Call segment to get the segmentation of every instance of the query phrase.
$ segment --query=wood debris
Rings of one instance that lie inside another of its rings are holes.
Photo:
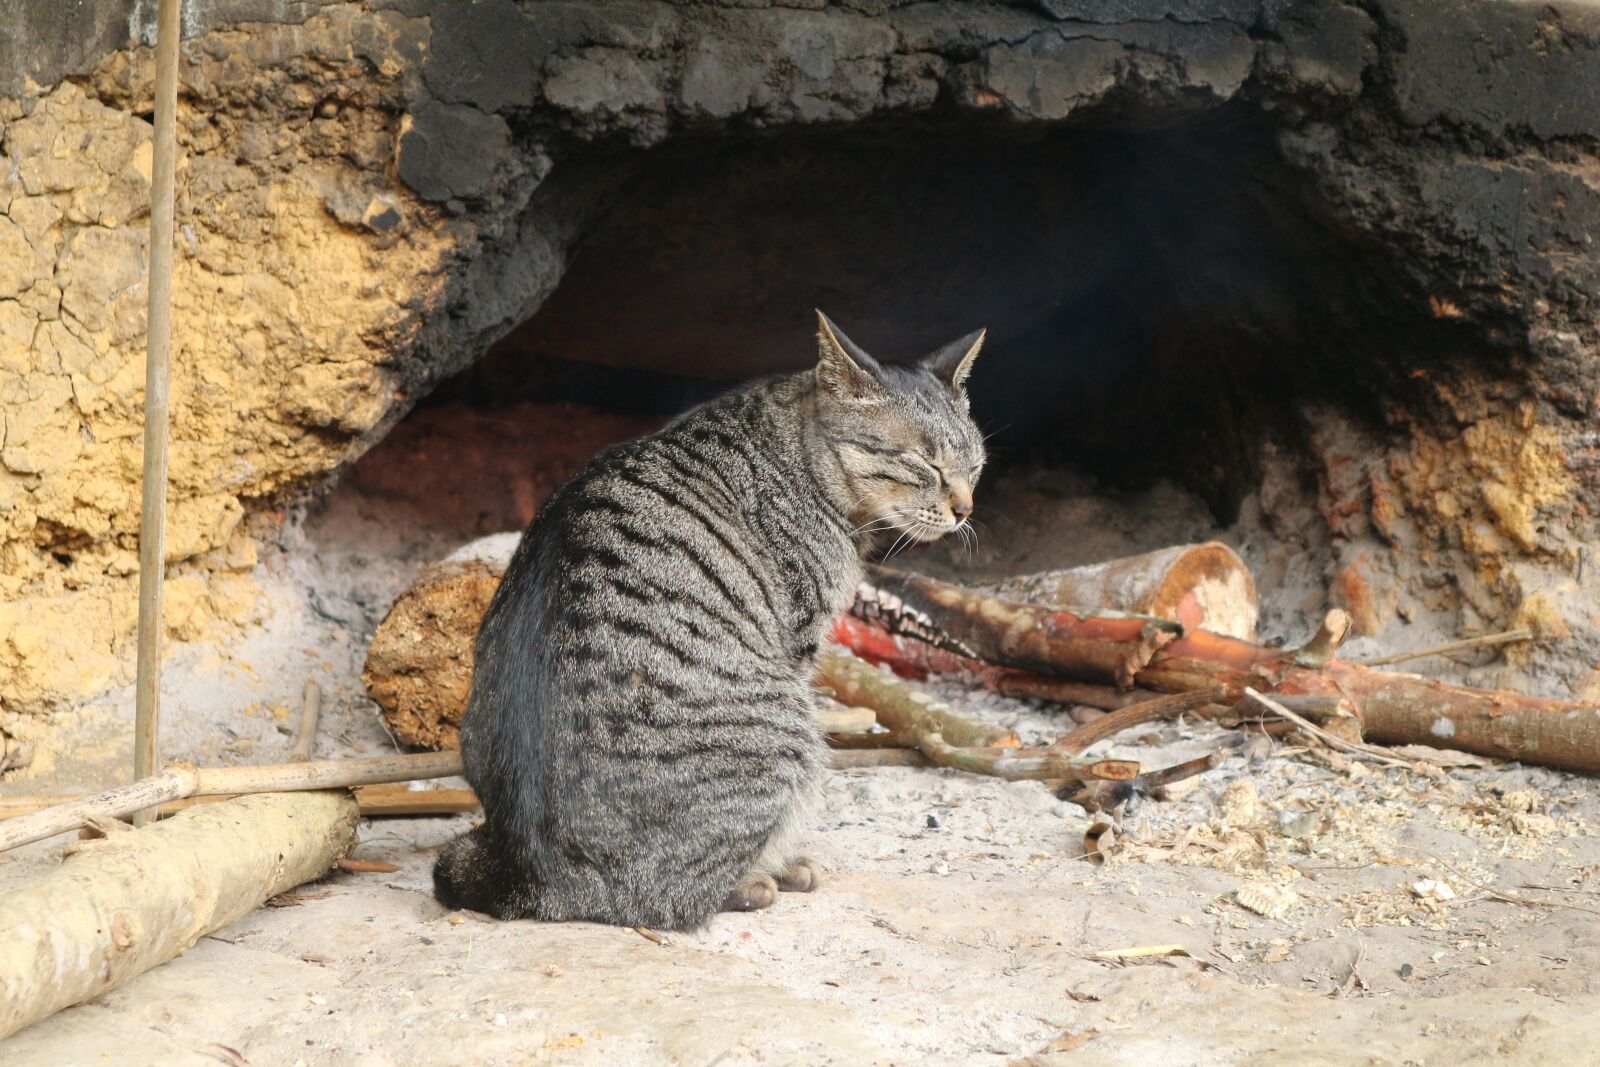
[[[1296,908],[1301,902],[1299,895],[1287,887],[1269,883],[1251,882],[1240,886],[1234,893],[1235,900],[1243,907],[1267,918],[1280,918]]]

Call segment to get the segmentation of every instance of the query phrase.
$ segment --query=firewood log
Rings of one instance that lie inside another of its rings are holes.
[[[1094,684],[1130,685],[1170,693],[1221,687],[1227,704],[1241,700],[1248,686],[1273,694],[1343,697],[1352,705],[1366,739],[1385,744],[1422,744],[1571,770],[1600,771],[1600,708],[1582,703],[1450,685],[1411,674],[1382,671],[1337,659],[1337,644],[1349,627],[1341,613],[1331,613],[1316,637],[1298,649],[1276,649],[1204,631],[1188,632],[1153,646],[1147,634],[1128,617],[1092,618],[1010,602],[925,577],[897,579],[894,593],[923,615],[931,626],[949,631],[985,658],[973,659],[902,633],[892,633],[848,616],[836,620],[834,638],[864,658],[910,676],[938,673],[966,674],[996,685],[1015,667]],[[1050,638],[1021,640],[997,627],[1031,618]]]
[[[37,880],[0,895],[0,1039],[67,1006],[89,1000],[186,951],[204,935],[237,920],[273,896],[326,873],[354,842],[358,806],[347,790],[256,795],[192,809],[160,823],[95,842]]]

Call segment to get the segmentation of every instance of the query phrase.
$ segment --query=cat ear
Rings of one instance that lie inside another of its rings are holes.
[[[971,370],[972,365],[982,347],[986,337],[986,330],[981,329],[942,347],[922,359],[920,364],[955,390],[960,391]]]
[[[819,386],[830,395],[843,400],[865,400],[880,396],[883,391],[881,366],[875,360],[846,336],[818,309],[819,360],[816,371]]]

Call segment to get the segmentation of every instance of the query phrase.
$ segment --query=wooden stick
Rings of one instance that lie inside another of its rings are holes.
[[[411,816],[467,813],[479,809],[479,802],[471,789],[440,787],[412,790],[402,785],[386,784],[356,787],[354,791],[362,817]],[[17,795],[0,798],[0,822],[67,804],[73,804],[88,798],[88,794],[56,794],[52,795]],[[242,794],[219,794],[188,797],[164,802],[153,809],[163,818],[197,805],[221,802]],[[85,825],[102,817],[92,816],[85,819]]]
[[[1532,628],[1517,628],[1511,630],[1448,642],[1441,644],[1359,661],[1361,665],[1370,667],[1400,663],[1414,659],[1512,643],[1533,640],[1536,636]]]
[[[0,896],[0,1039],[69,1006],[98,996],[191,948],[202,936],[238,920],[271,897],[321,875],[354,843],[357,818],[356,803],[343,791],[250,796],[191,811],[147,829],[120,833],[84,848],[41,877]]]
[[[1076,755],[1081,753],[1093,745],[1129,728],[1156,720],[1172,718],[1184,712],[1197,709],[1216,700],[1224,692],[1219,686],[1208,690],[1197,690],[1160,697],[1114,711],[1061,737],[1050,747],[1059,752]]]
[[[12,819],[0,825],[0,852],[82,827],[88,817],[119,817],[191,796],[314,790],[460,775],[462,768],[459,751],[443,752],[229,768],[199,769],[181,766],[171,768],[162,774],[52,808]]]
[[[834,749],[861,749],[906,748],[906,742],[898,735],[887,730],[873,732],[828,734],[827,739],[828,745]]]
[[[820,707],[817,712],[818,726],[823,733],[829,735],[850,735],[863,734],[873,729],[877,724],[877,714],[872,708],[859,706],[849,707]]]
[[[1288,720],[1332,747],[1353,755],[1388,765],[1410,768],[1412,763],[1386,753],[1374,746],[1345,740],[1317,726],[1278,702],[1263,695],[1254,689],[1246,687],[1245,698],[1266,710]]]
[[[1014,698],[1043,700],[1064,704],[1079,705],[1113,711],[1149,700],[1159,695],[1147,690],[1121,690],[1112,686],[1078,682],[1025,672],[1008,672],[998,675],[992,688],[1003,695]]]
[[[164,563],[171,330],[171,289],[173,265],[176,150],[175,120],[178,47],[181,30],[178,0],[159,0],[157,30],[147,320],[147,351],[143,430],[142,494],[139,543],[139,594],[134,755],[134,780],[147,778],[159,763],[159,703],[162,632],[161,603]],[[143,825],[148,816],[143,810],[133,812],[135,825]]]
[[[1058,798],[1077,804],[1089,812],[1114,810],[1124,805],[1136,795],[1151,795],[1158,788],[1199,775],[1220,766],[1226,755],[1221,749],[1207,755],[1167,767],[1144,772],[1131,781],[1101,781],[1050,783]]]
[[[968,747],[1017,747],[1021,743],[1014,732],[969,716],[847,653],[834,651],[822,653],[818,661],[819,679],[843,702],[873,708],[878,721],[893,733],[906,739],[903,743],[915,747],[910,738],[926,730],[936,730],[953,744]]]
[[[1142,769],[1135,761],[1074,757],[1046,748],[1031,749],[1015,748],[972,748],[949,745],[937,731],[922,734],[918,740],[918,749],[933,762],[953,769],[1011,780],[1127,781],[1137,777]]]
[[[829,753],[831,769],[839,770],[891,766],[923,767],[932,766],[932,762],[919,751],[905,748],[837,750]]]
[[[322,691],[320,686],[314,679],[307,679],[304,686],[300,724],[295,743],[290,756],[290,762],[306,761],[311,758],[318,726],[322,701]]]
[[[1321,667],[1330,662],[1352,629],[1352,621],[1349,615],[1341,609],[1336,608],[1327,612],[1317,633],[1303,646],[1292,653],[1293,662],[1302,667]]]
[[[1162,768],[1146,772],[1134,780],[1136,790],[1147,793],[1161,787],[1185,780],[1220,766],[1226,757],[1221,749],[1207,755]]]

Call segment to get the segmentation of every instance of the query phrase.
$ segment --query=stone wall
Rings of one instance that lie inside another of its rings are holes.
[[[1202,113],[1244,113],[1271,129],[1278,159],[1299,175],[1331,233],[1386,254],[1399,273],[1339,313],[1448,324],[1473,357],[1414,366],[1383,356],[1358,364],[1380,419],[1355,419],[1338,404],[1305,410],[1303,442],[1336,549],[1330,582],[1368,630],[1407,610],[1453,610],[1475,625],[1535,616],[1578,634],[1561,666],[1573,683],[1591,666],[1599,567],[1588,557],[1600,470],[1600,362],[1594,355],[1600,197],[1597,162],[1600,13],[1586,7],[1373,0],[1360,4],[1174,0],[729,5],[658,2],[305,2],[198,0],[187,9],[182,64],[168,627],[181,640],[252,616],[255,567],[287,500],[326,483],[436,384],[536,310],[560,280],[568,251],[623,190],[633,160],[660,143],[924,116],[1026,128],[1055,124],[1184,121]],[[153,3],[102,3],[85,17],[47,0],[24,0],[0,43],[0,711],[28,713],[66,706],[130,679],[135,574]]]

